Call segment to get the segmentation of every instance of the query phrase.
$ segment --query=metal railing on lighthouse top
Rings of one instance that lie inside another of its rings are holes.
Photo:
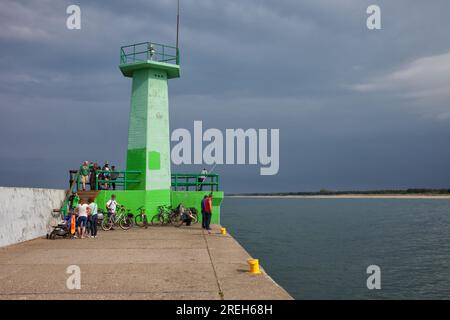
[[[179,65],[180,61],[179,54],[179,48],[172,46],[151,42],[141,42],[143,43],[131,44],[133,45],[122,46],[120,50],[120,64],[125,64],[137,62],[148,61],[153,61],[174,64]]]

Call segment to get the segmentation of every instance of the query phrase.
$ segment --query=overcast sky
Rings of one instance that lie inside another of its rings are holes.
[[[337,190],[424,187],[450,187],[450,24],[448,20],[450,1],[378,0],[270,0],[181,0],[181,29],[182,77],[169,82],[171,127],[192,129],[194,120],[202,120],[204,128],[280,128],[280,171],[276,176],[259,176],[259,166],[220,165],[214,170],[221,175],[222,188],[227,192],[306,191],[324,188]],[[123,169],[125,162],[131,80],[122,76],[118,68],[120,46],[149,40],[169,44],[175,44],[176,0],[104,1],[15,1],[1,0],[0,8],[0,185],[66,188],[68,168],[77,168],[82,160],[110,161]],[[368,31],[366,9],[371,3],[381,6],[382,30]],[[81,6],[81,30],[68,30],[66,9],[71,3]],[[197,171],[204,166],[171,166],[174,172]]]

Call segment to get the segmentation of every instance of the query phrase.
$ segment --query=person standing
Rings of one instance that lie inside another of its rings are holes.
[[[206,229],[206,225],[205,208],[205,202],[208,196],[206,194],[201,201],[201,209],[202,225],[202,229]]]
[[[109,184],[110,176],[110,172],[109,163],[107,162],[106,161],[102,169],[103,173],[103,180],[105,180],[104,186],[104,190],[109,190],[110,186]]]
[[[208,170],[207,172],[206,168],[203,168],[202,172],[201,170],[201,176],[198,177],[199,189],[198,191],[202,191],[203,187],[203,183],[204,183],[206,179],[206,175],[208,174]]]
[[[212,193],[210,193],[208,197],[205,200],[205,229],[209,231],[208,232],[209,234],[211,229],[210,227],[212,212]]]
[[[112,186],[113,190],[116,190],[116,185],[115,181],[118,179],[119,175],[120,174],[115,171],[115,167],[114,164],[111,168],[110,174],[110,178],[112,182]]]
[[[89,203],[91,222],[91,238],[95,238],[97,237],[97,233],[98,213],[98,208],[97,203],[95,203],[93,198],[91,198],[90,200],[89,198]]]
[[[102,171],[100,167],[98,167],[97,176],[97,182],[98,180],[97,186],[98,190],[103,190],[104,188],[104,183],[101,181],[104,180],[104,176]]]
[[[89,164],[89,162],[88,161],[84,161],[84,162],[80,167],[79,172],[83,191],[86,191],[86,182],[87,184],[89,179],[88,179],[90,171]]]
[[[89,213],[87,217],[85,232],[84,233],[85,238],[88,237],[90,237],[90,235],[92,231],[91,215]],[[87,202],[88,208],[89,206],[89,202]]]
[[[97,190],[96,179],[96,172],[98,169],[98,165],[99,164],[95,163],[90,167],[90,175],[89,180],[90,188],[91,192],[93,190]]]
[[[78,230],[78,235],[80,239],[84,239],[85,237],[87,219],[89,212],[90,214],[90,209],[88,204],[83,200],[82,200],[80,204],[77,207],[77,212],[78,216],[77,220]]]
[[[110,219],[113,221],[115,220],[115,216],[117,205],[116,197],[113,193],[111,196],[111,198],[106,204],[106,206],[108,214],[108,219]]]

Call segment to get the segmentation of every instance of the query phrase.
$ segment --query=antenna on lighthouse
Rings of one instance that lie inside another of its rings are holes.
[[[179,6],[180,1],[178,0],[177,1],[177,25],[176,29],[177,27],[176,34],[176,47],[178,53],[179,43],[179,21],[180,5]]]

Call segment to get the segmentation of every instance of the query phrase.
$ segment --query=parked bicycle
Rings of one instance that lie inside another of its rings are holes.
[[[102,224],[101,226],[104,231],[108,231],[110,230],[117,225],[124,230],[126,230],[130,229],[133,225],[132,213],[128,210],[122,205],[117,206],[117,211],[114,215],[108,214],[107,213],[107,217],[103,219]]]
[[[148,228],[148,221],[147,216],[145,211],[145,207],[142,206],[137,209],[139,212],[135,217],[135,224],[140,227]]]
[[[151,225],[162,225],[169,224],[170,222],[170,217],[172,213],[173,210],[172,210],[171,206],[163,205],[159,206],[158,207],[158,213],[154,216],[152,217],[151,221]]]

